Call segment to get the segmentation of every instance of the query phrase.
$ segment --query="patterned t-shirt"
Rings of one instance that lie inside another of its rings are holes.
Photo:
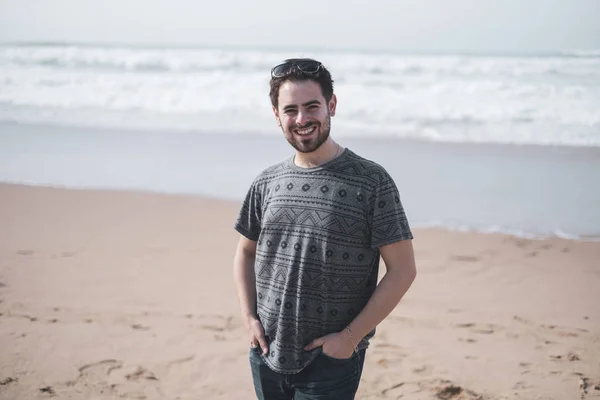
[[[379,247],[397,241],[413,238],[395,183],[383,167],[346,149],[343,154],[331,161],[315,168],[302,168],[295,165],[292,157],[263,171],[253,182],[248,192],[235,224],[235,229],[250,240],[257,241],[255,265],[257,314],[264,328],[270,352],[262,358],[275,371],[282,373],[297,373],[309,364],[320,352],[321,347],[308,352],[302,349],[315,338],[343,330],[365,306],[377,285],[380,254]],[[375,333],[374,329],[359,343],[359,350],[368,347],[369,340]]]

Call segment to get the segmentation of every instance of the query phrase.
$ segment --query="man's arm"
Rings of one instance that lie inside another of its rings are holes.
[[[268,350],[263,328],[256,314],[256,291],[254,265],[256,253],[257,242],[250,240],[243,236],[241,236],[234,256],[233,269],[234,280],[240,305],[243,322],[249,333],[249,339],[252,346],[260,345],[265,355]]]
[[[256,317],[256,296],[255,281],[254,264],[256,252],[256,242],[248,239],[244,236],[240,236],[236,251],[234,258],[233,270],[234,276],[234,280],[241,309],[242,317],[246,320],[250,317]]]
[[[323,345],[327,342],[327,354],[334,357],[345,358],[349,357],[357,344],[363,338],[388,316],[408,290],[416,277],[416,268],[412,240],[403,240],[380,247],[380,252],[387,269],[384,276],[378,285],[369,301],[363,309],[355,318],[349,326],[352,336],[346,330],[316,339],[304,349],[310,350]]]
[[[412,240],[403,240],[380,247],[380,252],[387,269],[385,274],[378,285],[371,298],[364,308],[351,323],[349,327],[352,333],[352,341],[354,346],[390,314],[397,305],[413,283],[416,277],[416,268]]]

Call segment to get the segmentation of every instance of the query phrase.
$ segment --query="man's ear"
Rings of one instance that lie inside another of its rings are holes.
[[[336,109],[337,103],[337,98],[335,94],[333,94],[331,99],[328,104],[330,117],[331,116],[335,116]]]
[[[274,106],[272,106],[272,110],[276,119],[277,123],[278,126],[281,127],[281,122],[280,120],[278,111],[276,107]]]

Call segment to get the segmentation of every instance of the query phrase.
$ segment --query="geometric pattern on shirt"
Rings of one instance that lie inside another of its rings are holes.
[[[363,308],[375,288],[379,263],[379,252],[377,246],[392,241],[413,238],[394,182],[382,167],[347,150],[342,155],[318,169],[304,170],[295,167],[290,159],[266,169],[256,178],[247,194],[235,224],[237,231],[257,242],[255,269],[257,297],[257,312],[269,341],[269,356],[264,360],[273,370],[284,373],[297,373],[310,362],[318,351],[304,352],[302,347],[315,338],[344,328]],[[360,346],[369,345],[367,336]]]

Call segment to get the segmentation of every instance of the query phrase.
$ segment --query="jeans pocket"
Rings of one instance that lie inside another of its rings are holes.
[[[260,346],[252,347],[250,345],[249,350],[249,355],[250,359],[255,359],[255,361],[257,357],[259,359],[261,358],[262,350]]]
[[[320,356],[331,362],[338,364],[345,364],[349,363],[355,358],[356,354],[356,353],[353,352],[351,356],[348,358],[342,359],[333,357],[328,355],[322,350],[321,349]]]

